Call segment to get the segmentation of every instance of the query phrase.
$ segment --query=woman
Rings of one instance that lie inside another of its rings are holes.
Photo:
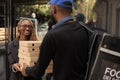
[[[23,19],[19,21],[17,27],[18,31],[17,29],[18,34],[17,32],[17,38],[16,38],[8,44],[8,59],[9,63],[10,75],[10,79],[8,80],[36,80],[31,77],[23,77],[20,72],[21,69],[19,68],[21,68],[19,63],[17,62],[19,61],[18,54],[19,45],[19,41],[36,41],[37,40],[36,37],[35,33],[34,26],[31,20],[27,19]]]

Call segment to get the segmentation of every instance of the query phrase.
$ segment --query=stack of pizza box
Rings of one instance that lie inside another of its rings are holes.
[[[45,73],[52,73],[53,71],[53,62],[52,59],[48,66],[46,70],[45,69]]]
[[[19,63],[21,64],[25,63],[29,65],[30,66],[34,66],[36,63],[40,53],[40,48],[39,48],[41,44],[41,41],[19,41],[19,51],[18,55],[19,59]],[[51,73],[52,72],[53,62],[51,61],[48,67],[45,72],[46,73]]]

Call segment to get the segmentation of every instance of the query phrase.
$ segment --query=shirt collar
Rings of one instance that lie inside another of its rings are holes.
[[[54,29],[54,28],[59,26],[67,21],[71,20],[72,18],[73,20],[72,16],[67,16],[69,17],[66,17],[61,20],[54,25],[53,24],[52,29]]]

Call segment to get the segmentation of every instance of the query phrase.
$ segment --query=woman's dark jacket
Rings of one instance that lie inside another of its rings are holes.
[[[19,39],[17,38],[15,39],[8,44],[8,54],[9,68],[10,76],[9,80],[36,80],[30,77],[26,77],[26,78],[22,76],[20,72],[16,72],[16,73],[12,71],[12,66],[14,63],[18,63],[19,60],[18,55],[19,43]]]

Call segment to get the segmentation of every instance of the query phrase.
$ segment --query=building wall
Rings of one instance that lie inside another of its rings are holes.
[[[97,27],[104,29],[106,29],[106,18],[107,20],[106,16],[107,8],[107,3],[103,1],[96,3],[95,7],[95,11],[97,15]]]
[[[103,29],[107,30],[108,33],[115,34],[115,35],[120,36],[120,0],[96,0],[96,2],[94,8],[95,11],[97,15],[97,26]]]

